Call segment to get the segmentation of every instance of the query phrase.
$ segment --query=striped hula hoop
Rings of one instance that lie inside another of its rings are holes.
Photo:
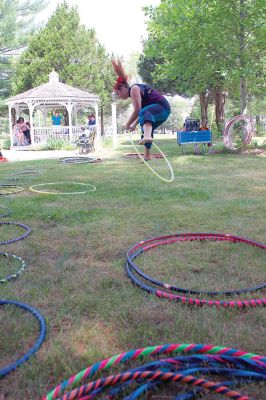
[[[24,190],[24,188],[20,186],[17,185],[7,184],[0,183],[0,196],[4,196],[18,193]]]
[[[3,253],[0,252],[0,256],[6,257],[13,258],[19,261],[20,263],[20,267],[18,271],[12,274],[11,274],[4,278],[0,279],[0,283],[6,283],[17,278],[25,269],[27,265],[25,261],[21,258],[13,254]]]
[[[136,381],[143,386],[134,391],[127,399],[135,399],[140,395],[151,390],[162,382],[180,382],[192,385],[197,388],[186,392],[187,396],[183,393],[174,396],[176,400],[195,398],[196,393],[203,394],[205,389],[222,394],[230,398],[242,400],[247,400],[250,398],[232,389],[237,383],[238,378],[242,383],[250,379],[249,383],[256,381],[266,381],[266,357],[226,347],[200,344],[182,344],[167,344],[142,348],[121,353],[96,363],[70,377],[41,399],[45,400],[90,399],[102,394],[103,390],[108,389],[107,398],[121,397],[123,393],[123,388],[128,386],[128,382]],[[96,373],[102,373],[112,367],[137,360],[143,360],[144,357],[154,357],[154,361],[122,373],[93,381],[69,392],[65,392],[67,388],[87,379],[92,379]],[[199,376],[193,376],[194,373],[225,376],[227,382],[214,382],[204,379]]]
[[[22,227],[26,232],[20,236],[18,237],[13,238],[5,240],[6,241],[1,241],[0,244],[1,245],[12,243],[23,239],[28,236],[31,231],[31,229],[26,225],[21,223],[15,222],[2,222],[1,220],[0,225],[0,227],[4,225],[17,226]]]
[[[124,155],[125,158],[134,159],[139,159],[140,157],[138,153],[128,153]],[[152,153],[151,156],[151,158],[155,158],[155,159],[159,158],[163,158],[162,154],[160,153]],[[140,153],[141,156],[144,157],[144,153]],[[166,153],[165,156],[167,156]]]
[[[102,161],[102,159],[95,157],[65,157],[67,158],[63,158],[59,159],[59,163],[62,164],[78,164],[93,163],[97,163]]]
[[[219,291],[192,290],[179,287],[157,280],[142,272],[133,261],[142,253],[156,247],[178,242],[191,241],[224,241],[234,243],[242,243],[260,248],[266,251],[266,245],[244,238],[228,234],[212,233],[184,233],[182,234],[168,235],[155,238],[140,242],[128,250],[125,268],[128,275],[134,284],[146,291],[158,297],[191,305],[202,306],[204,305],[228,308],[236,307],[241,308],[249,306],[253,307],[262,306],[266,306],[266,298],[234,301],[218,300],[209,300],[198,298],[186,297],[174,293],[185,293],[201,295],[203,294],[212,296],[223,295],[229,296],[237,294],[241,294],[260,290],[266,287],[266,282],[259,285],[248,288],[242,289]],[[156,286],[162,288],[162,290],[157,289]],[[142,279],[138,279],[139,275]],[[155,287],[151,286],[152,283]]]
[[[246,145],[250,143],[254,134],[255,129],[252,117],[251,116],[243,115],[238,115],[229,120],[226,125],[223,134],[223,139],[224,145],[228,148],[232,150],[237,150]],[[235,147],[233,144],[232,132],[232,128],[238,121],[244,121],[246,124],[244,128],[245,135],[244,136],[242,140],[242,144],[238,147]]]

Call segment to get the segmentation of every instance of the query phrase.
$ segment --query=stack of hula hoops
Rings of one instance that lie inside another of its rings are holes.
[[[122,353],[103,360],[86,368],[63,382],[46,395],[43,400],[75,399],[86,400],[93,399],[104,394],[106,399],[121,398],[134,400],[148,394],[157,394],[159,388],[163,388],[164,394],[167,389],[166,384],[170,386],[169,394],[173,395],[175,400],[186,400],[200,398],[205,395],[207,391],[217,394],[221,394],[232,399],[247,400],[251,398],[238,391],[239,386],[266,381],[266,357],[230,348],[210,345],[178,343],[180,344],[167,344],[137,349]],[[153,360],[137,367],[132,367],[126,371],[103,377],[103,372],[112,367],[145,359],[152,356]],[[102,374],[100,378],[93,378],[98,373]],[[82,386],[76,386],[83,381]]]
[[[157,247],[168,245],[174,243],[189,241],[219,241],[235,243],[241,243],[258,248],[265,252],[266,250],[266,245],[249,239],[227,234],[217,233],[181,233],[177,234],[164,236],[154,238],[138,243],[128,250],[127,255],[127,259],[125,267],[127,274],[133,283],[145,291],[154,295],[159,298],[162,298],[177,302],[194,306],[209,306],[229,308],[238,308],[251,307],[266,306],[266,298],[233,301],[227,300],[208,300],[201,296],[210,296],[214,298],[218,296],[226,296],[241,295],[248,293],[256,292],[266,288],[266,282],[248,288],[231,290],[219,291],[195,290],[189,288],[179,287],[168,283],[162,282],[145,273],[137,266],[135,261],[140,255]]]
[[[32,180],[36,178],[44,172],[43,170],[39,170],[28,168],[27,169],[21,170],[9,175],[5,178],[0,180],[0,198],[3,196],[8,196],[19,193],[20,192],[24,190],[24,185],[29,185]]]
[[[102,162],[102,159],[95,157],[89,157],[79,156],[81,157],[75,156],[77,157],[68,157],[60,158],[59,161],[60,164],[82,164],[93,163],[97,163]]]
[[[232,150],[236,150],[250,143],[254,134],[255,129],[252,117],[251,116],[243,115],[238,115],[229,120],[226,125],[223,133],[223,137],[224,145],[228,148]],[[247,124],[243,127],[244,133],[242,137],[242,142],[240,145],[236,146],[232,143],[234,142],[233,137],[233,127],[238,121],[243,121]]]
[[[124,155],[125,158],[134,159],[138,158],[139,160],[140,156],[144,157],[144,153],[139,153],[141,154],[135,153],[128,153]],[[154,159],[163,158],[163,155],[160,153],[153,153],[149,156],[151,156],[151,158],[156,158]],[[165,154],[164,154],[165,156],[167,155]]]

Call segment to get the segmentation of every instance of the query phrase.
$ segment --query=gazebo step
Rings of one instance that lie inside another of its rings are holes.
[[[27,151],[34,150],[37,148],[31,145],[25,145],[23,146],[12,146],[11,145],[10,150],[21,151]]]

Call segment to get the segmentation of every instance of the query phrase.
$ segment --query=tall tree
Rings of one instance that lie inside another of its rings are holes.
[[[45,8],[47,2],[43,0],[30,0],[26,1],[14,0],[2,0],[0,3],[0,96],[2,97],[8,95],[10,90],[10,76],[13,71],[13,62],[12,55],[21,48],[25,47],[28,44],[29,38],[36,28],[37,28],[34,22],[36,14]]]
[[[18,93],[47,82],[48,75],[53,69],[59,73],[61,82],[87,90],[88,90],[100,96],[102,109],[111,99],[112,86],[114,81],[115,76],[112,68],[111,59],[97,39],[96,34],[94,29],[88,29],[83,25],[80,24],[80,18],[76,7],[70,7],[65,1],[57,7],[57,8],[45,26],[36,34],[32,38],[27,49],[22,55],[16,69],[16,74],[13,81],[13,87],[14,93]]]
[[[207,95],[216,102],[216,118],[218,125],[223,122],[224,114],[224,105],[227,91],[236,88],[236,83],[245,82],[247,89],[249,84],[249,90],[254,90],[254,86],[262,85],[260,78],[255,85],[255,78],[262,75],[262,62],[265,57],[262,50],[263,26],[263,20],[265,16],[265,2],[261,0],[225,0],[221,3],[214,0],[162,0],[158,7],[146,9],[146,12],[150,18],[148,25],[149,36],[144,53],[145,57],[163,60],[156,65],[152,77],[157,81],[175,82],[174,86],[177,93],[187,93],[191,95],[200,94],[202,99],[206,114]],[[242,99],[245,94],[242,90]]]

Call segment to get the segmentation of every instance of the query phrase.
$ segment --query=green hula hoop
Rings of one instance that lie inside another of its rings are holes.
[[[168,179],[163,177],[154,170],[144,158],[138,150],[136,146],[133,141],[132,136],[130,131],[130,140],[133,147],[137,153],[138,153],[139,157],[149,169],[152,172],[160,179],[165,182],[169,183],[173,182],[174,178],[174,173],[171,165],[165,155],[155,143],[153,141],[153,144],[160,154],[161,154],[169,168],[171,177]]]
[[[95,191],[96,189],[97,188],[93,185],[85,183],[77,182],[67,182],[63,181],[65,182],[57,182],[47,183],[32,185],[29,189],[33,192],[44,194],[66,195],[70,195],[83,194],[89,192]],[[79,185],[84,186],[89,186],[92,188],[89,190],[74,192],[56,192],[44,191],[36,189],[34,188],[38,187],[50,185],[62,184],[66,184],[69,183],[75,184]]]

